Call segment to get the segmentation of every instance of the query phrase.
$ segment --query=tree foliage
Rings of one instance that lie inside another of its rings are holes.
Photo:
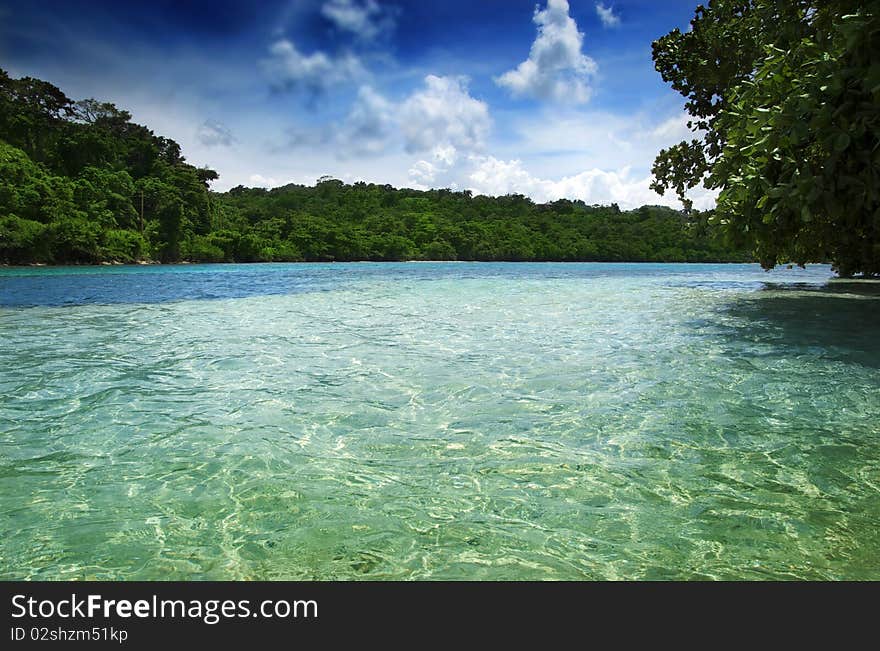
[[[708,221],[709,214],[696,212],[689,215],[661,206],[647,206],[623,213],[617,206],[592,206],[580,201],[562,200],[540,205],[521,195],[496,197],[474,196],[468,191],[395,189],[389,186],[363,183],[348,184],[326,178],[313,187],[290,185],[271,190],[237,187],[217,197],[224,210],[224,229],[202,240],[199,246],[210,245],[223,250],[223,259],[242,260],[247,250],[258,259],[266,259],[269,251],[281,251],[307,261],[398,260],[565,261],[642,261],[669,262],[748,261],[748,254],[730,247]],[[217,259],[216,249],[205,249],[209,259]],[[251,237],[248,248],[242,247],[246,233]]]
[[[91,99],[74,102],[51,83],[31,78],[12,79],[0,69],[0,262],[92,263],[109,260],[127,262],[152,258],[167,262],[180,261],[188,232],[208,232],[210,224],[208,183],[218,177],[215,171],[195,168],[185,162],[178,144],[130,121],[131,114],[111,104]]]
[[[660,152],[654,164],[655,190],[673,189],[680,195],[704,180],[707,187],[720,189],[716,215],[738,245],[751,247],[765,269],[789,261],[802,264],[830,259],[840,275],[880,275],[880,1],[855,0],[824,2],[810,0],[714,0],[705,7],[698,7],[689,32],[674,30],[654,43],[654,61],[663,78],[685,96],[695,138]]]

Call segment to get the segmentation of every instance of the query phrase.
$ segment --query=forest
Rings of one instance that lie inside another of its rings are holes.
[[[522,195],[474,196],[469,191],[396,189],[387,185],[344,182],[324,176],[313,186],[292,185],[271,189],[236,187],[225,193],[211,192],[210,183],[219,177],[215,171],[188,164],[177,143],[131,121],[131,113],[95,99],[73,101],[50,82],[28,77],[14,79],[0,69],[0,264],[79,264],[153,262],[388,261],[419,260],[540,261],[637,261],[676,262],[751,261],[749,248],[731,246],[707,213],[648,206],[629,211],[565,200],[539,205]]]

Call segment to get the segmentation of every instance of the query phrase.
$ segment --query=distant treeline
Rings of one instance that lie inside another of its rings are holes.
[[[684,213],[653,205],[629,211],[565,200],[540,205],[519,194],[494,198],[447,190],[419,191],[365,183],[348,184],[326,177],[312,187],[290,185],[271,190],[237,187],[224,194],[209,191],[209,182],[218,178],[215,171],[186,164],[178,144],[130,121],[130,113],[94,100],[73,102],[51,83],[31,78],[12,79],[0,69],[0,262],[11,264],[129,262],[142,260],[212,262],[399,260],[619,261],[698,262],[752,260],[749,252],[732,248],[702,212]]]
[[[250,260],[271,259],[334,260],[470,260],[495,261],[749,261],[749,254],[729,248],[701,214],[689,216],[665,207],[647,206],[623,213],[617,206],[603,207],[565,200],[540,205],[523,196],[485,197],[447,190],[416,191],[362,183],[350,185],[331,179],[321,181],[314,187],[291,185],[273,190],[234,188],[219,198],[224,221],[215,232],[193,239],[189,255],[198,260]]]

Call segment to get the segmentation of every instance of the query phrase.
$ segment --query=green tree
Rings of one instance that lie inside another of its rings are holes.
[[[424,256],[427,260],[437,260],[441,261],[448,260],[455,260],[457,256],[455,249],[446,240],[435,240],[425,247]]]
[[[79,207],[104,228],[113,228],[117,226],[135,227],[137,220],[137,214],[133,205],[134,185],[130,176],[126,171],[112,171],[105,168],[87,167],[80,173],[75,182],[74,197]]]
[[[840,275],[880,274],[880,3],[876,0],[838,0],[834,2],[755,0],[716,0],[699,7],[687,33],[674,30],[654,43],[654,61],[663,78],[685,96],[695,138],[660,152],[654,164],[654,190],[674,189],[680,195],[704,180],[707,187],[720,189],[716,215],[736,244],[751,246],[765,269],[787,261],[802,264],[830,259]]]
[[[29,77],[11,79],[6,72],[0,69],[0,138],[22,149],[35,161],[46,162],[50,160],[54,152],[54,144],[60,135],[66,119],[73,115],[73,103],[60,89],[45,81]]]
[[[32,262],[46,262],[51,260],[51,256],[46,235],[47,225],[32,220],[22,219],[13,215],[0,216],[0,261],[12,264],[24,264]]]
[[[50,174],[44,167],[31,160],[25,152],[0,140],[0,215],[12,215],[44,223],[48,223],[54,219],[72,213],[75,209],[72,183],[69,179]]]

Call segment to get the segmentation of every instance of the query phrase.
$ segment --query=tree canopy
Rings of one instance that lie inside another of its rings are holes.
[[[659,152],[653,168],[657,192],[673,189],[684,199],[684,193],[701,182],[720,191],[715,217],[737,244],[752,248],[765,269],[784,262],[804,263],[830,260],[841,275],[880,275],[880,0],[785,0],[714,0],[698,7],[689,31],[674,30],[653,43],[654,62],[663,79],[684,96],[694,138]]]
[[[313,187],[290,185],[270,190],[236,187],[218,198],[223,211],[222,229],[198,239],[199,255],[213,254],[218,260],[263,258],[282,249],[307,261],[396,260],[567,261],[662,261],[666,262],[749,261],[749,253],[731,248],[707,222],[707,213],[684,214],[666,207],[648,206],[625,212],[615,206],[592,206],[580,201],[561,200],[541,205],[520,194],[497,197],[474,196],[468,191],[395,189],[390,186],[363,183],[347,184],[335,179],[323,179]]]
[[[27,77],[14,80],[0,69],[0,260],[12,263],[44,262],[63,263],[91,263],[108,260],[127,262],[152,258],[169,262],[181,259],[181,244],[191,232],[209,231],[209,181],[218,177],[212,170],[198,169],[186,163],[178,144],[130,121],[131,114],[111,104],[90,99],[74,102],[49,82]]]

